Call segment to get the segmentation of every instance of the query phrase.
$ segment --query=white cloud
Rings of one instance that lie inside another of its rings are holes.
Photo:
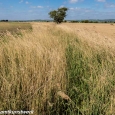
[[[27,1],[24,3],[29,4],[29,2]]]
[[[70,0],[70,3],[74,3],[78,2],[78,0]]]
[[[82,9],[77,7],[74,9],[78,10]]]
[[[85,0],[69,0],[69,3],[73,3],[82,2]]]
[[[38,7],[34,6],[31,6],[29,7],[34,9],[37,8],[43,8],[43,6],[36,6]]]
[[[70,10],[74,10],[74,8],[69,8]]]
[[[106,2],[106,0],[95,0],[98,2]]]
[[[71,10],[80,10],[82,9],[77,7],[75,8],[68,8]]]
[[[23,0],[22,0],[18,3],[23,3]]]
[[[37,8],[43,8],[43,6],[37,6]]]
[[[65,5],[61,5],[60,8],[63,8],[64,6]]]

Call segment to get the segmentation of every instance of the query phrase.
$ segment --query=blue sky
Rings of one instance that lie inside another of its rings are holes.
[[[1,19],[16,20],[25,20],[46,19],[50,19],[48,13],[53,10],[57,9],[61,7],[68,7],[69,9],[67,13],[67,15],[66,19],[72,20],[85,19],[115,19],[115,0],[0,0],[0,21]]]

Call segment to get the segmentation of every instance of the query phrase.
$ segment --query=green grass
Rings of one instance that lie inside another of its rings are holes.
[[[83,50],[81,50],[83,44],[78,41],[78,38],[75,43],[75,40],[74,43],[75,45],[70,45],[73,43],[68,43],[68,47],[66,50],[67,70],[67,80],[68,78],[67,93],[70,98],[71,98],[72,102],[68,102],[63,100],[58,102],[58,106],[56,109],[56,110],[58,114],[69,115],[110,115],[115,111],[110,111],[110,107],[112,104],[111,96],[114,96],[115,78],[115,64],[114,59],[109,53],[109,52],[102,51],[100,52],[94,52],[92,49],[92,52],[91,52],[93,56],[92,58],[86,56]],[[112,62],[108,61],[108,57],[110,58]],[[106,71],[106,75],[104,76],[104,71]],[[104,77],[102,80],[101,82],[101,77]],[[90,48],[91,47],[87,48],[90,49]]]
[[[115,107],[113,100],[111,100],[111,97],[114,97],[115,77],[115,62],[114,57],[112,57],[109,53],[104,50],[95,52],[89,47],[88,46],[85,50],[83,45],[84,44],[78,40],[80,39],[76,39],[72,40],[69,37],[68,42],[68,46],[66,50],[66,61],[67,65],[66,72],[66,76],[68,81],[66,94],[70,97],[72,101],[71,102],[60,98],[59,99],[53,108],[50,108],[50,114],[60,115],[110,115],[114,113],[114,109],[111,109]],[[84,53],[89,51],[87,50],[91,50],[90,55],[92,55],[93,56],[88,56]]]

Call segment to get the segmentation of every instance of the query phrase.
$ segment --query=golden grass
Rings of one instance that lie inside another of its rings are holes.
[[[0,22],[0,35],[2,35],[2,34],[7,32],[5,31],[9,31],[13,33],[18,32],[20,32],[18,31],[23,29],[24,30],[31,29],[32,28],[30,23],[24,22]]]
[[[7,33],[7,36],[5,36],[5,41],[0,41],[0,111],[12,109],[10,110],[34,110],[34,114],[46,114],[46,104],[52,107],[56,103],[59,96],[68,100],[71,100],[70,97],[66,94],[67,90],[66,89],[68,81],[66,74],[67,63],[66,62],[66,50],[65,50],[68,46],[68,39],[71,45],[77,47],[77,45],[75,41],[78,36],[80,43],[79,51],[83,51],[86,56],[90,58],[94,58],[94,53],[100,53],[103,49],[112,56],[112,60],[107,54],[107,60],[112,63],[115,61],[114,59],[115,49],[115,42],[113,38],[105,38],[104,33],[101,34],[102,29],[99,30],[98,26],[95,24],[98,29],[97,30],[101,33],[95,33],[95,31],[91,29],[95,25],[91,25],[67,24],[63,24],[57,25],[53,23],[31,23],[33,28],[33,32],[29,33],[22,31],[22,36],[14,36],[10,33]],[[110,84],[106,79],[113,79],[114,76],[108,70],[113,68],[113,66],[108,67],[104,61],[100,70],[100,74],[98,76],[96,73],[97,68],[92,64],[90,62],[89,65],[92,71],[96,75],[96,79],[95,84],[91,76],[88,82],[90,86],[96,86],[94,87],[90,87],[90,91],[94,92],[96,95],[101,89],[104,93],[104,86]],[[111,92],[111,105],[109,111],[113,113],[115,101],[114,92]],[[90,101],[90,105],[86,104],[88,109],[88,107],[92,108],[93,103],[97,101],[93,94],[90,94],[91,101]],[[77,91],[78,90],[76,87],[72,87]],[[104,30],[105,25],[103,25],[103,28]],[[107,25],[108,27],[112,25]],[[85,81],[87,79],[82,79]],[[85,109],[87,107],[84,107],[84,111]],[[102,25],[99,25],[100,28]],[[73,51],[76,52],[76,50]],[[86,28],[81,28],[84,27]]]
[[[8,43],[1,43],[0,48],[0,80],[1,82],[0,89],[2,101],[0,101],[0,110],[11,108],[14,110],[16,109],[20,109],[20,106],[22,102],[25,108],[21,107],[23,109],[29,109],[29,110],[33,109],[35,113],[37,112],[38,108],[35,104],[40,104],[39,107],[39,112],[42,111],[44,105],[43,104],[49,99],[49,95],[51,91],[51,90],[55,88],[57,83],[61,83],[61,88],[64,90],[66,86],[64,83],[66,82],[66,79],[64,78],[66,61],[65,56],[65,52],[66,42],[61,43],[62,40],[61,40],[60,36],[53,36],[52,33],[53,32],[57,31],[54,24],[37,23],[33,23],[33,32],[28,34],[24,32],[23,33],[23,40],[20,36],[15,38],[15,37],[10,34],[9,33],[8,39],[10,39]],[[9,104],[12,103],[12,105]]]
[[[77,35],[79,38],[83,38],[81,40],[88,43],[88,45],[89,43],[91,47],[96,47],[96,45],[99,49],[101,46],[101,48],[103,47],[110,51],[110,50],[115,51],[114,49],[115,47],[114,48],[115,44],[115,34],[114,29],[115,31],[115,27],[114,25],[106,24],[78,24],[80,23],[74,24],[68,23],[66,24],[62,24],[58,26],[64,29],[62,30],[66,30],[68,32],[72,32],[72,33]]]

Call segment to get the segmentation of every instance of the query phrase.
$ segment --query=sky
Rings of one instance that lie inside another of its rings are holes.
[[[13,20],[35,20],[39,19],[43,20],[47,20],[51,19],[49,15],[48,14],[49,12],[57,9],[62,7],[66,7],[69,9],[67,13],[67,17],[64,19],[69,20],[94,19],[115,19],[115,0],[0,0],[0,20],[4,19]]]

